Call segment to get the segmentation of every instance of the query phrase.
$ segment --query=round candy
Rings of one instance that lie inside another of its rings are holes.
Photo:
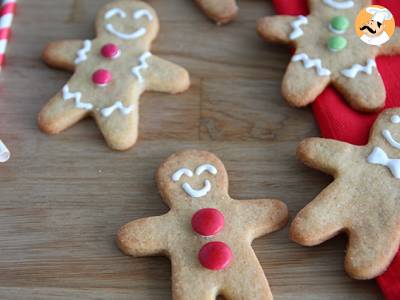
[[[332,18],[330,23],[330,27],[333,32],[338,33],[344,33],[348,28],[350,24],[349,19],[343,16],[337,16],[333,18]]]
[[[104,86],[108,84],[112,80],[112,76],[111,72],[105,69],[99,69],[92,75],[92,79],[94,83],[100,86]]]
[[[347,41],[344,37],[340,36],[332,36],[334,37],[330,37],[328,41],[328,47],[330,50],[335,52],[343,50],[347,45]]]
[[[218,233],[223,228],[224,224],[224,216],[219,210],[212,208],[206,208],[198,211],[194,214],[191,221],[193,230],[197,233],[203,236],[212,236]]]
[[[114,44],[110,43],[105,45],[104,45],[101,50],[101,53],[103,57],[110,59],[117,58],[120,54],[120,50],[118,46]]]
[[[228,245],[222,242],[216,241],[214,242],[210,242],[204,245],[199,252],[198,258],[202,266],[208,269],[213,270],[221,270],[226,268],[230,263],[232,259],[232,252]]]

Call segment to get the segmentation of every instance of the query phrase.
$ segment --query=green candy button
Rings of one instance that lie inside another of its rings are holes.
[[[328,47],[330,50],[335,52],[343,50],[347,45],[347,41],[344,37],[340,36],[333,36],[328,39]]]
[[[337,16],[333,18],[332,19],[330,23],[331,29],[336,33],[341,33],[345,32],[348,28],[350,23],[348,19],[346,17],[342,16]]]

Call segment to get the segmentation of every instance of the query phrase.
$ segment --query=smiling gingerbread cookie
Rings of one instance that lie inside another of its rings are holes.
[[[400,32],[397,28],[392,39],[380,47],[368,45],[362,42],[353,28],[354,23],[359,11],[371,4],[371,0],[309,0],[310,16],[281,16],[265,17],[258,22],[258,32],[267,41],[289,44],[297,48],[288,67],[282,83],[282,94],[290,104],[297,107],[303,107],[313,102],[331,82],[353,108],[360,111],[368,112],[377,111],[383,107],[386,99],[386,92],[384,84],[376,65],[375,58],[379,55],[391,55],[400,54]]]
[[[170,62],[164,60],[150,53],[150,46],[159,31],[159,23],[155,11],[147,4],[143,2],[125,0],[111,3],[107,5],[99,12],[96,23],[97,38],[93,40],[68,40],[51,43],[44,52],[44,60],[51,66],[69,70],[75,72],[70,80],[62,89],[41,111],[38,118],[39,127],[46,133],[55,134],[71,126],[88,115],[95,119],[109,146],[116,150],[126,150],[135,144],[138,134],[139,106],[139,97],[145,90],[169,93],[178,93],[187,89],[190,83],[188,74],[186,70]]]
[[[380,114],[371,131],[369,142],[364,146],[357,146],[333,140],[318,138],[307,139],[300,144],[298,151],[299,158],[307,165],[334,176],[335,180],[298,214],[291,225],[291,238],[302,245],[311,246],[319,244],[341,232],[348,233],[349,239],[345,261],[345,268],[349,275],[357,279],[371,279],[383,273],[390,264],[398,249],[400,241],[400,109],[389,109]]]
[[[157,183],[163,200],[171,209],[165,215],[136,220],[122,227],[118,233],[117,242],[121,250],[126,254],[136,256],[165,255],[170,258],[172,265],[172,294],[174,300],[193,299],[215,300],[218,295],[222,295],[227,299],[273,299],[263,271],[251,246],[253,239],[279,229],[287,223],[288,212],[285,204],[277,200],[233,200],[228,194],[228,177],[224,165],[215,155],[205,151],[187,150],[171,155],[160,167],[157,174]]]

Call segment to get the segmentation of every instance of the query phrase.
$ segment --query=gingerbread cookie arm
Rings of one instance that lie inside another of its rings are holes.
[[[336,88],[347,100],[350,105],[356,110],[364,112],[374,112],[383,108],[386,97],[386,91],[383,80],[376,67],[375,60],[371,60],[364,65],[356,64],[349,68],[342,71],[342,76],[334,79],[333,84]],[[365,71],[358,71],[362,68]],[[361,85],[364,88],[360,88]]]
[[[60,92],[51,99],[40,112],[38,116],[38,124],[41,130],[49,134],[56,134],[70,127],[88,115],[89,111],[92,107],[92,104],[84,102],[82,99],[82,94],[79,92],[73,92],[67,83]]]
[[[347,203],[351,202],[353,195],[349,192],[345,191],[341,193],[342,186],[340,185],[343,183],[336,180],[326,188],[311,202],[297,214],[291,225],[290,232],[290,236],[293,241],[305,246],[312,246],[317,245],[331,238],[336,235],[346,227],[345,219],[348,214],[348,208]],[[339,193],[341,196],[337,197]]]
[[[281,228],[286,225],[288,218],[288,210],[286,205],[282,202],[278,200],[273,200],[267,199],[265,200],[246,200],[236,201],[236,205],[240,206],[237,211],[238,211],[238,218],[242,219],[244,224],[249,227],[249,231],[252,235],[253,239],[264,235],[277,230]]]
[[[155,255],[168,254],[168,235],[167,228],[171,228],[174,224],[170,219],[168,213],[162,216],[145,218],[133,221],[123,226],[119,231],[116,238],[118,247],[127,255],[138,256],[150,256]],[[175,230],[170,231],[175,233]]]
[[[165,60],[153,55],[148,61],[149,67],[145,72],[143,72],[147,82],[147,89],[151,91],[170,93],[174,94],[182,92],[189,88],[190,84],[190,80],[188,72],[183,68],[175,64]]]
[[[330,82],[330,71],[322,67],[315,66],[315,67],[306,69],[304,65],[308,62],[313,60],[302,53],[300,53],[292,57],[292,62],[289,63],[286,73],[283,79],[282,88],[282,94],[289,104],[295,107],[303,107],[315,101],[315,100],[324,90]],[[299,80],[299,74],[301,74],[301,80]],[[297,56],[298,61],[294,61]]]
[[[319,138],[308,138],[301,142],[297,150],[297,156],[307,165],[311,167],[322,171],[331,175],[336,176],[339,171],[346,167],[343,163],[343,160],[349,159],[362,147],[357,147],[353,145],[346,143],[334,140]]]
[[[49,43],[43,52],[42,56],[45,62],[49,65],[56,68],[65,69],[70,71],[74,71],[77,62],[79,62],[79,58],[78,51],[84,48],[86,42],[79,40],[65,40],[59,41]]]
[[[389,41],[382,45],[379,49],[379,55],[396,55],[400,54],[400,28],[396,27],[394,35],[393,35]]]
[[[214,21],[219,25],[221,25],[229,22],[235,18],[238,12],[238,8],[235,0],[195,0],[196,4],[200,7],[207,16]]]
[[[138,130],[139,114],[137,105],[125,105],[120,101],[116,101],[113,105],[103,108],[99,111],[94,112],[94,117],[99,128],[102,133],[107,144],[114,150],[123,151],[127,150],[133,146],[137,140],[138,136]]]
[[[269,16],[259,19],[257,26],[257,31],[260,36],[267,41],[272,42],[286,44],[294,44],[295,39],[296,39],[302,35],[301,25],[306,23],[307,18],[302,16],[301,17],[289,16]],[[299,21],[297,26],[296,21],[301,19],[304,20],[303,22]]]

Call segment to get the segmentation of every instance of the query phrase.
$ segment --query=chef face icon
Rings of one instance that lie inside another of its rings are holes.
[[[370,6],[362,10],[359,14],[356,20],[356,29],[357,33],[362,41],[368,45],[372,45],[379,46],[385,43],[390,39],[394,32],[395,24],[394,18],[391,12],[387,9],[381,6],[373,5],[375,6]]]

